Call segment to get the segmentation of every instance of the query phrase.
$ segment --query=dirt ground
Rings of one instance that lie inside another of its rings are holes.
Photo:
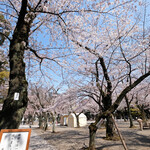
[[[54,133],[51,133],[51,129],[50,129],[46,131],[42,131],[41,129],[33,128],[32,130],[42,137],[45,141],[54,147],[58,150],[79,150],[83,147],[89,146],[88,145],[89,139],[88,126],[83,128],[71,128],[64,126],[57,126],[56,131],[58,132]],[[139,126],[137,122],[134,122],[135,128],[129,128],[129,122],[120,121],[116,121],[116,122],[123,137],[128,148],[128,150],[150,150],[150,129],[145,129],[142,131],[140,131]],[[105,129],[103,128],[99,129],[98,128],[96,139],[96,146],[97,150],[124,150],[121,141],[113,141],[105,140]]]

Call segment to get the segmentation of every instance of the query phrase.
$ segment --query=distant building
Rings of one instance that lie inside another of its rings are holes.
[[[68,117],[68,127],[77,127],[77,121],[76,117],[74,113],[71,113]],[[79,123],[80,127],[86,126],[87,124],[87,118],[82,112],[79,116]]]
[[[60,125],[65,125],[63,126],[68,125],[68,114],[63,114],[62,116],[61,114],[60,121]]]

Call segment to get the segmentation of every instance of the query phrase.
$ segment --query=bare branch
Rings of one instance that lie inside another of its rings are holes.
[[[12,0],[8,0],[11,5],[16,12],[19,17],[19,13],[11,1]]]
[[[52,58],[46,57],[41,57],[38,53],[37,55],[37,51],[29,47],[26,48],[28,49],[33,53],[34,53],[35,56],[41,60],[40,63],[41,64],[44,59],[50,60],[55,62],[57,64],[62,67],[62,66],[59,62]]]
[[[34,9],[35,10],[38,8],[42,1],[43,0],[39,0],[39,1]]]
[[[0,32],[0,35],[4,36],[6,38],[10,41],[12,40],[5,34],[6,33]]]
[[[129,68],[129,74],[128,72],[129,80],[129,84],[131,85],[132,84],[131,77],[131,73],[132,67],[131,69],[131,64],[127,59],[125,55],[122,47],[121,38],[118,38],[119,42],[119,46],[123,57],[126,63],[128,64]],[[117,26],[118,36],[121,37],[120,34],[118,21],[117,19]]]

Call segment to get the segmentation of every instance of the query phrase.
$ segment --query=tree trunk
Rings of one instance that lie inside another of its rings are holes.
[[[133,128],[134,127],[133,120],[131,113],[130,105],[128,104],[127,106],[129,118],[130,124],[130,128]]]
[[[128,114],[128,115],[130,123],[130,128],[134,127],[133,123],[133,119],[131,113],[129,100],[128,99],[126,95],[125,98],[127,106]]]
[[[79,116],[81,113],[78,114],[78,115],[74,112],[73,112],[75,115],[77,122],[77,128],[80,128]]]
[[[131,113],[130,107],[129,109],[129,118],[130,124],[130,128],[133,128],[134,127],[133,120]]]
[[[43,126],[43,119],[41,113],[38,117],[39,123],[39,128],[41,128],[42,130]]]
[[[27,95],[27,88],[28,84],[26,80],[25,73],[25,63],[23,62],[24,54],[24,47],[20,41],[16,39],[12,41],[11,40],[9,55],[10,61],[9,59],[10,65],[10,74],[9,89],[7,97],[4,102],[2,112],[1,110],[0,117],[0,129],[10,128],[8,129],[17,128],[18,128],[21,122],[23,116],[26,109],[28,100]],[[19,98],[18,100],[14,100],[14,95],[15,93],[19,93]]]
[[[116,134],[115,133],[114,127],[114,123],[112,118],[111,115],[108,115],[106,118],[106,138],[110,140],[112,140]],[[102,100],[104,107],[105,112],[107,110],[111,107],[112,103],[111,94],[107,94],[107,96],[103,98],[103,102]]]
[[[147,122],[147,118],[146,115],[143,104],[140,108],[141,113],[141,117],[144,123]]]
[[[80,128],[79,117],[79,115],[76,116],[77,122],[77,128]]]
[[[24,54],[25,48],[28,44],[28,40],[30,29],[31,21],[27,23],[26,21],[25,23],[25,16],[27,13],[27,0],[23,0],[22,3],[21,10],[20,10],[17,24],[13,34],[12,40],[10,41],[9,54],[10,69],[9,84],[9,88],[7,97],[4,102],[2,111],[0,113],[0,129],[7,129],[18,128],[20,124],[28,103],[27,93],[27,89],[28,85],[25,74],[25,64],[23,60],[24,58]],[[19,93],[19,98],[18,100],[14,100],[14,95],[15,93]]]
[[[55,133],[56,132],[55,127],[56,122],[56,118],[55,114],[51,113],[52,117],[52,133]]]
[[[110,140],[114,139],[114,137],[116,134],[115,135],[114,123],[112,117],[112,115],[111,117],[110,115],[106,117],[106,138]]]
[[[89,127],[89,137],[90,135],[89,140],[89,150],[95,150],[95,138],[97,129],[96,124],[95,126],[92,122]]]
[[[47,122],[48,118],[47,120],[47,115],[44,111],[43,115],[44,119],[43,127],[44,131],[46,131],[48,127],[48,120]]]
[[[55,133],[56,132],[55,127],[55,122],[56,122],[54,118],[53,122],[52,131],[52,133]]]

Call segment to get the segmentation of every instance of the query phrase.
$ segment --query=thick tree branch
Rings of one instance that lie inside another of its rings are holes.
[[[96,119],[95,123],[93,124],[97,124],[101,118],[105,118],[116,110],[127,93],[130,91],[140,83],[146,78],[149,76],[150,76],[150,71],[140,77],[134,82],[130,85],[125,88],[120,94],[117,98],[116,100],[110,108],[101,114],[99,114],[99,115]]]
[[[105,79],[107,83],[107,93],[111,93],[112,85],[108,74],[107,69],[105,65],[105,63],[103,57],[99,57],[100,62],[103,72]]]
[[[39,7],[42,1],[43,0],[39,0],[39,1],[34,9],[34,11]]]
[[[96,72],[95,77],[96,75],[96,85],[102,96],[105,97],[106,94],[105,93],[102,89],[102,85],[100,85],[99,80],[99,73],[98,64],[99,58],[95,63]]]
[[[22,4],[19,16],[16,28],[18,28],[18,26],[22,25],[22,24],[24,21],[25,16],[27,12],[26,8],[27,10],[27,0],[22,0]]]

